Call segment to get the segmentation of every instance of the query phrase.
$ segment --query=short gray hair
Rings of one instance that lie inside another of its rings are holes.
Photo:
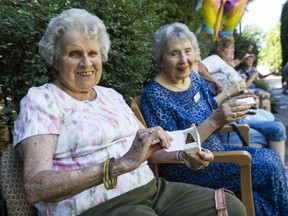
[[[105,26],[103,22],[95,15],[83,9],[76,9],[72,8],[64,11],[51,19],[43,36],[38,45],[40,54],[45,60],[48,65],[53,66],[56,57],[59,53],[59,42],[62,37],[69,32],[76,29],[79,29],[84,32],[87,37],[92,39],[96,39],[99,41],[101,54],[103,62],[107,61],[108,57],[108,53],[110,48],[111,43]]]
[[[193,32],[190,31],[188,27],[184,24],[176,22],[175,23],[163,25],[156,31],[154,35],[154,39],[152,45],[152,54],[154,59],[156,63],[160,64],[161,59],[167,42],[173,39],[179,39],[185,37],[187,37],[190,41],[195,52],[199,49],[197,39]]]

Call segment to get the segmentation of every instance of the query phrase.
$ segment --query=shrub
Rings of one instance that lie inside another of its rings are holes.
[[[0,77],[1,119],[2,123],[12,125],[19,110],[19,103],[21,99],[27,92],[28,88],[40,85],[50,80],[51,76],[49,72],[50,70],[38,54],[38,43],[51,17],[66,9],[74,7],[79,8],[83,8],[96,15],[103,20],[106,25],[111,38],[112,44],[108,62],[104,64],[104,71],[101,83],[102,85],[112,87],[121,93],[128,102],[130,98],[140,93],[142,87],[142,83],[150,72],[152,61],[149,47],[155,30],[162,24],[165,13],[158,13],[163,4],[147,0],[95,0],[92,2],[87,0],[77,1],[61,1],[53,0],[49,1],[41,0],[4,0],[1,6],[0,13],[0,21],[1,29],[0,36],[1,40],[0,49],[0,67],[1,73]]]

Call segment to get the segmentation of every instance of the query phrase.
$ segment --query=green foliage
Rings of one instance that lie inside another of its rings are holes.
[[[141,84],[150,70],[152,63],[150,51],[150,44],[155,30],[162,24],[165,13],[159,13],[163,3],[153,3],[153,7],[150,0],[95,0],[92,2],[87,0],[77,1],[51,0],[53,1],[37,0],[7,0],[2,2],[0,12],[0,21],[1,29],[0,36],[1,40],[0,45],[0,68],[1,72],[0,79],[1,88],[0,95],[2,108],[1,109],[1,120],[6,124],[12,124],[18,112],[20,99],[26,94],[29,87],[41,85],[51,79],[51,74],[49,69],[38,54],[38,48],[37,44],[42,36],[51,17],[59,13],[65,9],[74,7],[79,8],[83,8],[95,14],[101,18],[106,25],[112,41],[111,51],[109,55],[109,60],[104,66],[104,72],[101,84],[105,86],[109,86],[114,88],[121,93],[128,102],[130,98],[140,93],[142,86]]]
[[[100,84],[105,86],[112,87],[122,94],[129,105],[132,97],[141,93],[143,87],[155,74],[157,69],[151,57],[150,46],[155,31],[163,24],[175,22],[181,22],[187,24],[192,31],[196,33],[201,24],[201,11],[196,12],[195,8],[198,1],[184,0],[95,0],[83,0],[79,1],[65,0],[1,0],[0,15],[0,23],[1,27],[0,36],[0,107],[1,121],[7,124],[13,124],[14,120],[18,113],[20,100],[31,86],[38,86],[51,80],[50,70],[38,54],[38,48],[37,44],[42,36],[50,19],[55,15],[68,8],[83,8],[96,15],[103,20],[106,26],[112,42],[111,50],[109,54],[109,59],[103,66],[103,76]],[[202,58],[208,54],[212,38],[208,37],[202,32],[196,34],[202,53]]]
[[[288,2],[286,1],[283,6],[280,21],[281,19],[281,27],[280,34],[281,40],[282,56],[282,66],[283,68],[287,61],[288,63],[288,42],[287,44],[288,38]]]
[[[4,108],[1,111],[1,116],[4,123],[11,124],[18,111],[19,102],[30,86],[38,85],[48,80],[48,70],[42,60],[37,53],[37,43],[39,40],[50,16],[57,11],[63,5],[46,3],[41,5],[32,1],[16,0],[7,0],[2,2],[0,12],[0,23],[1,27],[0,36],[1,39],[0,44],[0,68],[1,72],[0,79],[1,88],[0,95],[1,100],[4,104]]]
[[[265,42],[265,46],[260,52],[258,56],[259,57],[259,61],[258,63],[264,66],[269,66],[270,71],[276,70],[281,71],[282,65],[281,67],[282,61],[282,56],[280,40],[280,24],[278,24],[278,25],[268,32]]]
[[[247,49],[250,44],[254,47],[251,53],[253,53],[257,55],[262,45],[261,42],[265,35],[261,29],[255,26],[246,26],[244,30],[240,33],[239,33],[236,31],[234,35],[235,41],[235,57],[239,58],[243,57],[244,54],[247,53]]]

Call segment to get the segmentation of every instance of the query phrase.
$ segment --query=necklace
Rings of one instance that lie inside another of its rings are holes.
[[[189,85],[185,87],[181,87],[176,84],[169,79],[164,71],[162,69],[162,73],[167,81],[171,84],[178,89],[184,91],[182,90],[187,90],[189,87]]]

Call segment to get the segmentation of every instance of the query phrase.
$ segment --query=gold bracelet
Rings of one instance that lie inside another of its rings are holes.
[[[117,178],[118,178],[117,176],[113,177],[112,176],[112,171],[115,160],[115,159],[113,156],[110,160],[108,172],[109,176],[109,179],[111,183],[110,185],[112,188],[112,189],[116,188],[117,184]]]
[[[108,159],[104,162],[103,171],[103,183],[106,190],[108,190],[116,188],[117,184],[117,175],[116,177],[112,177],[112,171],[115,158],[113,157]]]
[[[103,183],[106,190],[109,190],[109,187],[107,175],[107,164],[109,164],[110,159],[108,159],[104,162],[103,169]]]

